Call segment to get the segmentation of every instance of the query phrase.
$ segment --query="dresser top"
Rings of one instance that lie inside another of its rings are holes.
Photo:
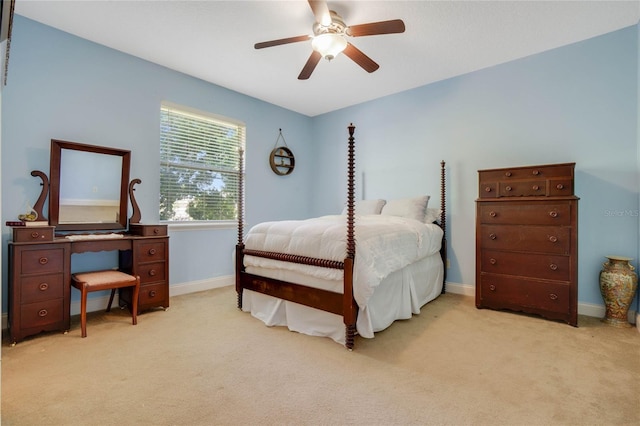
[[[534,169],[538,168],[540,169],[544,168],[565,167],[569,167],[574,168],[576,163],[575,162],[571,163],[559,163],[555,164],[533,165],[526,166],[506,167],[502,168],[486,169],[478,170],[478,172],[504,171],[511,170]]]

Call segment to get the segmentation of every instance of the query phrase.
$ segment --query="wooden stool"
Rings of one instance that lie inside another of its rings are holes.
[[[137,325],[137,314],[140,280],[138,276],[134,276],[115,270],[100,271],[72,274],[72,278],[71,282],[73,286],[81,291],[81,322],[82,338],[86,337],[86,318],[87,296],[89,292],[106,290],[111,289],[111,293],[108,305],[106,311],[110,311],[116,289],[124,287],[133,287],[132,304],[131,308],[133,325]]]

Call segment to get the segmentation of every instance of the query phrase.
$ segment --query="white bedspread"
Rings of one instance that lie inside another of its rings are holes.
[[[374,215],[363,215],[355,217],[356,255],[354,265],[354,298],[360,307],[364,307],[380,282],[390,274],[418,260],[434,254],[440,250],[443,232],[439,226],[401,217]],[[346,215],[331,215],[306,220],[267,222],[256,225],[249,232],[245,240],[245,248],[298,255],[339,261],[343,261],[346,255]],[[245,256],[244,262],[247,267],[282,268],[327,280],[342,280],[343,271],[273,260],[252,256]]]

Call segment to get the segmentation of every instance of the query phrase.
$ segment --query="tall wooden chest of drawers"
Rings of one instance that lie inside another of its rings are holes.
[[[479,170],[479,197],[476,203],[476,307],[481,308],[504,309],[535,314],[551,319],[564,321],[577,327],[577,286],[578,198],[574,194],[574,163],[546,165],[485,170]]]

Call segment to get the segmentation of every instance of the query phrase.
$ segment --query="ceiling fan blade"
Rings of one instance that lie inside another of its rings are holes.
[[[347,43],[347,46],[343,52],[347,56],[369,73],[376,71],[379,67],[379,65],[361,51],[354,46],[350,43]]]
[[[323,0],[319,1],[313,0],[307,0],[310,6],[317,22],[326,27],[328,27],[332,22],[329,9],[327,3]]]
[[[302,70],[298,77],[299,80],[305,80],[309,78],[322,57],[320,53],[316,51],[313,51]]]
[[[260,49],[275,46],[292,43],[310,40],[312,36],[306,35],[302,35],[304,36],[300,36],[280,39],[263,42],[257,43],[254,46],[255,49]]]
[[[354,37],[374,35],[384,34],[401,33],[405,32],[405,26],[403,21],[399,19],[390,20],[350,26],[346,29],[346,33],[350,36]]]

